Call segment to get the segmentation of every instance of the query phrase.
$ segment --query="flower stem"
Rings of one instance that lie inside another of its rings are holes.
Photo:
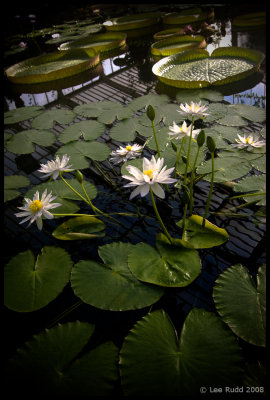
[[[193,199],[193,189],[194,181],[195,171],[196,165],[200,150],[200,147],[198,147],[194,163],[192,169],[190,184],[190,188],[189,186],[190,192],[190,202],[189,207],[190,215],[192,215],[193,209],[194,200]]]
[[[153,120],[151,121],[152,123],[152,127],[154,135],[155,142],[157,150],[157,151],[159,158],[161,158],[160,151],[157,138],[156,131],[155,129]]]
[[[210,204],[213,189],[214,179],[214,152],[211,152],[212,167],[212,171],[211,180],[210,188],[207,201],[204,215],[202,223],[203,228],[205,225],[205,220],[207,217]]]
[[[178,153],[177,151],[177,155],[175,165],[175,177],[176,179],[177,171],[177,165],[178,161],[179,161],[183,146],[186,140],[186,136],[182,139],[180,149]]]
[[[184,184],[186,184],[187,170],[188,170],[189,162],[191,147],[192,135],[194,119],[194,116],[192,116],[192,120],[191,125],[189,141],[188,151],[186,164],[184,178]]]
[[[85,202],[90,205],[87,199],[85,198],[70,185],[63,177],[61,172],[60,171],[59,175],[62,180],[75,194]]]
[[[186,217],[188,205],[188,203],[185,204],[185,205],[183,217],[183,229],[182,238],[183,238],[185,233],[186,227]]]
[[[157,209],[153,193],[151,186],[150,187],[150,191],[152,203],[153,204],[154,210],[159,221],[162,227],[167,238],[169,239],[170,243],[172,243],[172,239],[163,222]]]

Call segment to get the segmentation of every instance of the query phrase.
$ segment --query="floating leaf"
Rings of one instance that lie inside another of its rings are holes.
[[[161,309],[148,314],[137,322],[125,339],[120,354],[120,374],[124,396],[199,396],[200,387],[211,387],[232,386],[240,381],[242,371],[240,364],[242,360],[241,351],[234,336],[223,321],[213,313],[194,308],[189,313],[184,322],[179,339],[168,315]]]
[[[48,130],[34,129],[30,129],[19,132],[14,135],[6,142],[6,146],[7,150],[13,153],[20,154],[27,154],[35,152],[35,144],[42,146],[51,146],[55,142],[56,138],[54,134]]]
[[[86,141],[94,140],[105,133],[106,129],[105,125],[97,121],[91,120],[86,120],[77,122],[69,126],[62,131],[59,138],[60,142],[65,144],[73,141],[77,141],[78,139],[82,138]]]
[[[56,239],[63,240],[78,240],[91,239],[103,236],[106,234],[103,232],[97,233],[104,230],[105,226],[103,222],[96,218],[91,216],[85,215],[86,216],[75,217],[70,219],[66,221],[60,225],[54,230],[52,234]]]
[[[87,117],[97,117],[100,122],[107,124],[112,124],[116,119],[120,120],[131,117],[133,114],[133,110],[128,106],[124,106],[120,103],[112,101],[100,101],[96,102],[93,102],[74,107],[74,112],[80,115]]]
[[[252,160],[251,163],[252,167],[253,167],[257,170],[261,172],[266,173],[266,157],[267,156],[263,155],[262,156]]]
[[[232,113],[237,114],[246,119],[253,122],[264,122],[266,118],[266,110],[262,108],[256,107],[258,106],[252,106],[245,104],[231,104],[233,105],[228,105],[228,113]]]
[[[141,159],[135,159],[128,161],[123,164],[121,168],[121,173],[122,175],[127,174],[129,174],[129,171],[125,168],[129,165],[136,167],[142,171],[143,169],[143,160]]]
[[[20,175],[11,175],[9,176],[5,176],[4,179],[4,202],[11,200],[21,195],[21,192],[15,189],[30,185],[30,181],[27,177]]]
[[[231,126],[245,126],[249,124],[248,120],[238,115],[231,115],[229,114],[224,117],[220,119],[217,120],[217,123],[222,125]]]
[[[139,122],[135,119],[128,119],[118,123],[110,129],[110,137],[115,140],[121,142],[131,142],[135,139],[138,123]]]
[[[150,305],[156,302],[164,294],[161,288],[145,284],[139,281],[130,271],[128,267],[128,255],[132,246],[131,244],[118,242],[119,243],[113,243],[99,247],[99,255],[105,264],[90,260],[82,260],[77,263],[74,268],[71,279],[71,284],[75,294],[85,302],[101,309],[117,311],[136,309],[142,308]]]
[[[224,125],[215,124],[213,127],[214,130],[221,134],[224,139],[226,139],[232,143],[236,143],[234,139],[238,139],[238,134],[243,135],[243,132],[239,129],[238,128]]]
[[[89,167],[89,158],[98,161],[103,161],[109,157],[111,151],[109,147],[104,143],[96,141],[90,141],[88,142],[82,141],[78,142],[74,142],[63,145],[56,153],[61,159],[64,154],[68,154],[70,157],[70,163],[74,169],[84,169]]]
[[[182,103],[189,103],[192,101],[196,103],[203,99],[209,100],[214,102],[217,101],[222,101],[224,97],[223,94],[216,90],[208,89],[181,89],[178,93],[177,91],[176,98],[177,102]]]
[[[205,248],[210,248],[221,245],[229,239],[229,236],[226,230],[218,227],[207,220],[205,220],[205,227],[202,226],[203,217],[197,215],[193,215],[186,219],[186,229],[182,239],[191,244],[194,248],[198,249]]]
[[[167,104],[168,104],[169,100],[168,96],[164,94],[159,95],[155,94],[147,94],[149,95],[144,95],[134,99],[128,104],[131,109],[135,111],[143,109],[146,109],[148,105],[152,105],[154,108],[160,106]]]
[[[76,321],[58,325],[35,336],[27,342],[19,349],[14,357],[8,361],[6,378],[12,393],[19,391],[22,395],[30,392],[38,396],[42,393],[43,395],[68,396],[106,396],[111,394],[114,385],[118,378],[117,364],[118,356],[118,348],[111,342],[104,343],[89,352],[80,355],[92,335],[94,330],[94,326],[85,322]]]
[[[160,81],[168,85],[183,88],[200,88],[207,87],[211,85],[222,85],[240,80],[254,73],[258,68],[264,58],[264,54],[258,51],[245,48],[235,47],[220,47],[214,50],[211,55],[205,50],[199,49],[187,50],[164,58],[155,63],[152,69],[153,73],[157,76]]]
[[[156,240],[156,248],[153,247],[146,243],[139,243],[132,247],[128,257],[128,264],[130,269],[135,276],[142,281],[166,287],[183,287],[188,285],[196,279],[200,273],[201,269],[201,264],[200,259],[196,250],[169,244],[164,241]]]
[[[258,201],[257,205],[266,205],[266,175],[264,174],[262,175],[256,175],[248,176],[244,178],[238,182],[236,184],[234,187],[234,191],[243,193],[243,199],[247,201],[247,202],[256,200]],[[245,196],[244,194],[252,191],[255,193],[261,193],[259,192],[263,193],[258,195],[252,196]]]
[[[74,120],[75,114],[73,111],[66,109],[54,109],[47,111],[43,112],[33,119],[32,123],[32,127],[38,129],[48,129],[53,128],[55,122],[58,122],[60,124],[68,124]]]
[[[4,302],[7,307],[15,311],[22,312],[31,312],[44,307],[59,295],[69,281],[72,265],[72,261],[68,253],[63,249],[51,246],[47,246],[42,249],[36,260],[31,250],[20,253],[11,259],[4,269],[4,277],[5,293]]]
[[[258,270],[257,277],[257,287],[252,277],[246,268],[240,264],[236,264],[226,269],[217,279],[213,291],[213,296],[216,308],[222,318],[237,336],[250,343],[257,346],[266,346],[266,266],[262,265]]]
[[[220,182],[229,181],[240,178],[247,174],[251,168],[251,165],[249,161],[242,158],[240,163],[238,157],[232,157],[230,153],[229,154],[225,153],[220,153],[219,156],[214,159],[214,167],[215,171],[214,176],[214,182]],[[209,181],[211,178],[212,165],[211,160],[202,163],[197,169],[197,174],[204,174],[209,173],[209,175],[205,176],[204,179]]]
[[[222,118],[225,118],[228,112],[228,106],[222,103],[212,103],[208,105],[207,106],[207,113],[210,115],[207,115],[204,119],[205,122],[212,122],[218,120]]]
[[[11,110],[8,111],[4,113],[4,125],[13,124],[24,121],[37,116],[44,110],[44,107],[40,106],[29,106],[25,107],[21,107]]]
[[[164,150],[168,141],[168,131],[169,131],[167,127],[163,127],[163,128],[156,129],[156,135],[160,151]],[[157,149],[154,134],[147,144],[147,147],[153,150],[157,151]],[[152,133],[153,135],[153,130]]]

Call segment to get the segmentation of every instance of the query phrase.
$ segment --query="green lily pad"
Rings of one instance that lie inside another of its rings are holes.
[[[257,170],[263,173],[266,173],[266,157],[267,156],[263,155],[257,158],[252,160],[251,163],[252,167],[253,167]]]
[[[266,205],[266,175],[264,174],[262,175],[255,175],[249,176],[244,178],[238,182],[236,184],[234,187],[234,191],[239,192],[243,192],[243,199],[247,201],[248,202],[258,200],[257,204],[260,205]],[[250,196],[245,196],[245,193],[252,192],[257,193],[263,193],[258,195]]]
[[[266,110],[262,108],[254,106],[252,106],[244,104],[231,104],[233,105],[228,105],[228,113],[235,113],[240,115],[240,116],[253,122],[264,122],[266,119]]]
[[[4,283],[5,289],[4,302],[7,307],[15,311],[22,312],[31,312],[44,307],[59,295],[69,281],[72,265],[72,261],[68,253],[63,249],[50,246],[45,246],[35,260],[34,254],[30,250],[20,253],[11,259],[4,269]]]
[[[184,287],[188,285],[196,279],[200,273],[201,269],[201,264],[199,256],[196,250],[193,249],[170,244],[160,240],[156,240],[156,248],[153,247],[146,243],[139,243],[132,247],[128,257],[128,264],[131,271],[139,280],[161,286],[166,287]]]
[[[165,397],[172,396],[200,396],[200,387],[206,388],[213,387],[232,386],[240,382],[242,370],[240,364],[242,360],[241,351],[234,336],[223,321],[213,313],[194,308],[189,313],[184,322],[179,340],[175,329],[168,315],[161,309],[148,314],[136,323],[125,339],[120,354],[120,374],[124,396],[161,396]]]
[[[54,230],[52,234],[56,239],[63,240],[80,240],[91,239],[104,236],[105,233],[99,231],[104,231],[105,227],[104,223],[96,218],[91,216],[85,215],[86,216],[75,217],[70,219],[66,221],[60,225]]]
[[[9,176],[5,176],[4,179],[4,202],[11,200],[21,195],[21,192],[17,190],[16,189],[30,185],[30,181],[27,177],[20,175],[11,175]]]
[[[135,119],[125,119],[127,120],[121,121],[111,128],[109,133],[111,138],[112,139],[121,142],[132,142],[135,138],[138,125],[138,121]]]
[[[112,101],[100,101],[96,102],[93,102],[77,106],[72,110],[77,114],[82,116],[87,117],[97,118],[99,122],[107,124],[112,124],[116,119],[121,120],[131,117],[133,114],[133,110],[128,106],[124,106],[120,103]]]
[[[53,128],[55,122],[58,122],[60,124],[68,124],[74,120],[75,114],[73,111],[66,109],[51,109],[53,110],[46,111],[40,114],[36,117],[34,119],[32,122],[32,127],[38,129],[48,129]]]
[[[109,156],[111,151],[109,147],[104,143],[96,141],[81,141],[79,142],[73,142],[63,145],[56,153],[61,159],[64,154],[68,154],[70,157],[70,163],[74,169],[84,169],[89,167],[89,158],[98,161],[102,161],[106,160]]]
[[[62,131],[59,137],[60,142],[65,144],[82,138],[86,141],[94,140],[105,133],[106,129],[105,125],[97,121],[91,120],[85,120],[83,121],[77,122],[69,126]]]
[[[243,135],[242,131],[239,129],[235,127],[223,125],[215,124],[213,127],[214,130],[221,134],[224,139],[226,139],[232,143],[236,143],[234,139],[238,139],[238,134]]]
[[[193,215],[186,219],[186,230],[183,236],[183,240],[191,244],[194,248],[198,249],[205,248],[211,248],[215,246],[218,246],[226,242],[230,238],[226,230],[218,227],[207,220],[205,220],[205,227],[202,226],[203,217],[197,215]]]
[[[123,164],[122,163],[121,172],[122,175],[129,174],[129,171],[125,168],[129,165],[133,166],[141,170],[143,169],[143,160],[139,158],[138,159],[134,159],[126,162]]]
[[[154,42],[151,46],[151,54],[158,56],[168,56],[183,51],[194,48],[202,47],[206,46],[205,38],[203,36],[199,35],[192,36],[188,35],[177,36],[171,37]]]
[[[8,111],[4,113],[4,123],[5,125],[18,123],[29,119],[37,116],[44,111],[44,107],[40,106],[28,106],[26,107],[21,107],[11,110]]]
[[[66,396],[109,396],[118,378],[117,362],[118,360],[118,348],[111,342],[107,342],[95,348],[89,352],[85,353],[84,349],[92,335],[94,330],[94,325],[83,322],[76,321],[58,325],[39,334],[34,336],[19,349],[13,358],[9,360],[6,369],[6,378],[10,386],[10,392],[31,393],[38,396],[41,394],[51,396],[53,392],[56,397]]]
[[[35,145],[46,146],[44,147],[53,145],[56,139],[55,134],[48,130],[34,129],[30,129],[19,132],[15,134],[5,143],[7,150],[13,153],[18,154],[29,154],[35,152]]]
[[[215,102],[222,101],[224,97],[223,94],[218,91],[213,89],[209,89],[205,88],[206,89],[181,89],[178,93],[177,91],[176,98],[177,102],[181,103],[185,103],[187,102],[188,104],[192,101],[196,103],[203,99],[209,100]]]
[[[167,127],[161,127],[163,128],[156,129],[156,136],[158,144],[160,151],[164,150],[168,141],[168,131],[169,131]],[[153,137],[152,135],[152,137],[147,144],[147,147],[153,150],[157,151],[157,149],[154,135],[152,130]]]
[[[152,105],[153,108],[160,106],[167,104],[168,104],[169,100],[168,96],[164,94],[159,95],[155,94],[147,94],[149,95],[144,95],[134,99],[127,105],[134,111],[140,110],[142,109],[146,109],[148,105]]]
[[[187,50],[164,58],[155,63],[152,69],[153,73],[157,76],[160,81],[168,85],[183,88],[199,88],[208,87],[211,85],[222,85],[240,80],[254,73],[258,68],[264,58],[264,54],[258,51],[249,49],[231,46],[233,47],[220,47],[214,50],[211,55],[205,50],[199,49]]]
[[[228,113],[229,114],[222,118],[217,120],[217,123],[223,125],[230,126],[245,126],[249,123],[247,119],[242,117],[239,115],[231,115],[228,111]]]
[[[139,309],[150,305],[158,301],[163,294],[163,289],[155,286],[148,285],[139,281],[130,271],[128,267],[128,255],[133,246],[131,244],[118,242],[109,244],[99,247],[99,255],[105,264],[90,260],[81,260],[76,264],[72,273],[71,284],[75,294],[86,303],[105,310],[119,311],[135,309]]]
[[[225,118],[228,112],[228,106],[222,103],[210,103],[210,104],[206,106],[208,107],[206,112],[210,115],[205,116],[204,121],[205,122],[212,122],[218,120],[222,118]]]
[[[225,153],[220,153],[219,156],[214,159],[214,171],[215,169],[214,177],[214,181],[217,182],[231,181],[242,177],[248,173],[251,169],[251,165],[249,161],[242,158],[240,163],[238,157],[232,157],[230,153],[229,154]],[[211,159],[202,163],[197,169],[197,174],[210,174],[204,177],[205,180],[210,181],[211,179],[212,166]]]
[[[246,268],[240,264],[236,264],[226,269],[217,279],[213,291],[213,296],[216,308],[222,318],[237,336],[250,343],[257,346],[266,346],[266,266],[262,265],[258,270],[257,277],[257,286]]]

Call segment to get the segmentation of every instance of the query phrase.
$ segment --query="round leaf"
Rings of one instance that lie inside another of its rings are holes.
[[[4,202],[11,200],[19,196],[21,193],[17,190],[16,189],[30,185],[30,181],[27,177],[20,175],[11,175],[9,176],[5,176],[4,179]]]
[[[228,268],[220,275],[216,281],[213,292],[213,296],[217,310],[223,319],[237,336],[250,343],[257,346],[266,346],[266,266],[262,265],[258,270],[257,279],[257,287],[252,277],[246,268],[240,264],[237,264]]]
[[[63,240],[77,240],[90,239],[98,237],[104,236],[104,233],[96,233],[104,230],[105,226],[103,222],[94,217],[85,215],[86,216],[72,218],[66,221],[60,225],[54,230],[52,234],[56,239]]]
[[[134,140],[136,136],[136,132],[138,123],[138,121],[134,119],[128,119],[118,123],[110,129],[110,137],[115,140],[121,142],[130,142]]]
[[[55,121],[59,123],[60,124],[68,124],[74,120],[75,114],[73,111],[66,109],[51,109],[53,110],[46,111],[40,114],[36,117],[34,119],[32,122],[32,127],[38,129],[48,129],[53,128]]]
[[[70,163],[74,169],[84,169],[89,167],[89,159],[93,159],[97,161],[103,161],[109,157],[110,153],[110,148],[104,143],[93,141],[87,142],[83,141],[78,142],[69,143],[62,146],[56,153],[61,159],[64,154],[68,154],[70,157]]]
[[[226,230],[218,227],[207,220],[205,220],[205,227],[202,226],[203,217],[197,215],[193,215],[186,219],[186,228],[185,232],[183,236],[183,240],[184,240],[191,244],[194,248],[198,249],[205,248],[210,248],[221,245],[229,239],[229,236]]]
[[[68,253],[62,249],[51,246],[49,247],[44,247],[36,260],[31,250],[20,253],[11,259],[4,269],[4,278],[5,294],[4,301],[6,306],[14,311],[25,312],[29,312],[37,310],[45,306],[57,297],[62,291],[69,280],[72,266],[72,262]]]
[[[120,354],[120,371],[123,390],[125,396],[171,396],[200,395],[200,387],[218,387],[225,384],[229,386],[240,379],[241,368],[239,366],[241,359],[240,350],[234,336],[219,317],[202,309],[193,309],[188,315],[183,325],[179,342],[175,330],[168,316],[162,309],[147,315],[136,324],[125,339]]]
[[[243,192],[243,199],[247,201],[248,202],[252,200],[257,200],[259,205],[266,205],[266,176],[267,175],[264,174],[260,175],[256,175],[248,176],[236,183],[235,187],[234,185],[234,190],[237,192]],[[253,192],[251,191],[258,193],[263,193],[258,195],[250,196],[245,196],[244,193]]]
[[[196,279],[200,273],[201,269],[201,264],[199,256],[196,250],[191,249],[169,244],[159,240],[156,240],[156,249],[148,244],[142,242],[132,247],[128,257],[128,264],[131,271],[139,280],[161,286],[166,287],[183,287],[188,285]]]
[[[56,396],[81,396],[110,395],[113,385],[118,377],[117,364],[118,354],[118,350],[114,344],[110,342],[102,344],[91,351],[80,355],[92,335],[94,330],[94,326],[85,322],[76,321],[58,325],[35,336],[27,342],[18,350],[16,355],[8,361],[6,378],[10,386],[10,391],[18,390],[21,393],[30,393],[40,396],[40,393],[51,396],[52,392]]]
[[[248,119],[249,121],[256,122],[264,122],[266,118],[266,110],[259,107],[247,105],[248,104],[233,104],[228,106],[228,112],[231,113],[235,113],[239,115],[244,118]]]
[[[107,310],[119,311],[143,308],[156,302],[164,294],[161,288],[145,284],[139,281],[130,271],[128,267],[128,254],[133,245],[119,242],[101,246],[98,253],[105,264],[89,260],[81,260],[75,266],[72,273],[71,284],[75,294],[85,302],[99,308]]]
[[[78,122],[71,125],[62,131],[60,135],[59,139],[63,144],[68,143],[74,141],[82,137],[85,141],[89,141],[94,140],[105,133],[106,129],[105,125],[97,121],[91,120],[86,120]]]
[[[28,106],[26,107],[21,107],[11,110],[8,111],[4,113],[4,124],[12,124],[24,121],[37,116],[38,115],[44,110],[44,107],[40,106]]]
[[[27,154],[32,153],[36,150],[34,144],[45,146],[50,146],[54,144],[56,138],[54,134],[50,130],[28,129],[30,130],[25,130],[17,133],[10,138],[6,143],[6,147],[8,151],[18,154]]]

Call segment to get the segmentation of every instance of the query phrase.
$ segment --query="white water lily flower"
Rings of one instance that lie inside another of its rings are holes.
[[[184,121],[182,125],[183,126],[179,126],[174,122],[173,121],[173,126],[169,126],[170,132],[168,133],[171,137],[170,140],[175,139],[181,139],[186,136],[190,136],[191,129],[191,125],[187,126],[187,123]],[[201,130],[200,129],[194,130],[193,128],[192,133],[192,138],[196,138],[194,137],[199,134]]]
[[[252,149],[258,147],[256,148],[263,147],[266,143],[266,141],[264,140],[260,140],[260,138],[258,137],[254,137],[251,135],[250,134],[247,138],[246,135],[242,136],[238,134],[238,139],[236,139],[234,140],[238,143],[236,144],[232,144],[233,147],[236,147],[241,149],[245,148],[249,151],[254,150]]]
[[[37,171],[46,174],[42,177],[45,178],[51,176],[54,180],[59,176],[59,172],[66,171],[64,172],[69,172],[74,171],[74,169],[70,169],[71,165],[67,165],[69,161],[70,157],[69,158],[66,154],[62,156],[62,160],[61,162],[59,156],[56,157],[55,161],[49,161],[45,164],[41,164],[41,168]]]
[[[170,178],[169,175],[173,172],[174,168],[166,169],[167,166],[163,167],[164,159],[162,158],[158,158],[157,161],[153,155],[150,161],[146,158],[143,158],[143,171],[142,171],[135,167],[130,165],[126,167],[127,171],[133,176],[127,175],[123,175],[123,178],[127,179],[131,182],[123,187],[130,187],[137,186],[132,192],[130,196],[130,200],[139,194],[143,197],[147,195],[151,187],[153,191],[157,196],[161,198],[165,198],[165,192],[159,184],[160,183],[168,184],[172,183],[177,182],[177,179]]]
[[[24,207],[17,207],[24,212],[15,213],[15,217],[27,217],[18,223],[20,224],[30,220],[29,225],[36,221],[39,230],[41,230],[43,225],[42,220],[42,216],[48,219],[51,219],[55,217],[47,210],[55,208],[63,204],[57,203],[50,203],[58,196],[53,196],[50,192],[47,196],[47,190],[46,188],[41,197],[41,201],[39,198],[39,194],[38,190],[34,195],[33,200],[26,198],[24,199],[26,203]]]
[[[190,105],[189,105],[186,103],[185,105],[181,104],[180,105],[180,109],[182,110],[177,110],[180,114],[185,115],[187,114],[200,116],[205,116],[210,115],[205,112],[208,108],[206,105],[201,105],[201,101],[198,102],[200,103],[194,103],[192,100]]]
[[[137,158],[140,154],[143,148],[143,147],[137,144],[133,144],[133,145],[128,144],[126,147],[121,146],[116,150],[111,152],[111,156],[113,156],[108,160],[110,161],[114,164],[118,164],[118,163]]]

